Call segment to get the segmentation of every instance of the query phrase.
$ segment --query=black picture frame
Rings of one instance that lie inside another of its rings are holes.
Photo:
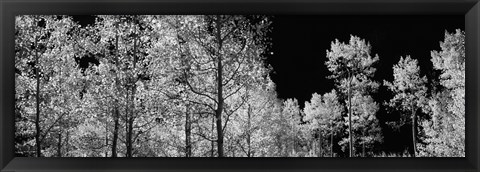
[[[41,171],[177,171],[317,171],[454,171],[463,171],[470,172],[479,171],[480,157],[479,141],[480,137],[479,130],[479,83],[480,51],[480,5],[479,0],[222,0],[84,0],[0,0],[0,82],[0,172]],[[27,158],[14,156],[14,31],[14,16],[29,14],[66,14],[71,15],[94,14],[220,14],[301,14],[368,15],[441,15],[458,14],[465,15],[466,57],[466,158],[328,158],[324,159],[310,158],[160,158]]]

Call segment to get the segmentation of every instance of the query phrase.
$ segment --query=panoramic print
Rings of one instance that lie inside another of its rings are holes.
[[[15,21],[15,151],[17,157],[318,157],[465,157],[465,45],[464,16],[371,16],[241,15],[87,15],[77,16],[55,15],[18,15]]]

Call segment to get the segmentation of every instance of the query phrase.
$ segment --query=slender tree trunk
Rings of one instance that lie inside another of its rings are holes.
[[[313,139],[311,145],[311,150],[312,152],[313,150],[312,155],[317,155],[316,148],[316,143],[315,139]]]
[[[412,132],[413,146],[412,144],[413,148],[413,157],[416,157],[416,151],[417,153],[416,148],[416,111],[412,106]]]
[[[362,143],[362,157],[365,157],[365,143]]]
[[[132,157],[132,151],[133,147],[132,146],[133,142],[132,138],[133,134],[133,124],[134,120],[133,115],[134,107],[132,99],[133,95],[128,95],[128,93],[127,92],[127,97],[131,98],[130,99],[131,108],[130,106],[127,106],[126,109],[126,145],[126,157]],[[126,91],[128,92],[128,90]]]
[[[105,148],[106,146],[105,153],[105,157],[108,157],[108,144],[109,140],[108,139],[108,132],[109,134],[108,127],[108,122],[109,121],[105,120],[105,132],[106,130],[105,137]]]
[[[130,110],[130,104],[131,106],[130,98],[129,94],[130,90],[128,87],[129,84],[127,83],[126,92],[126,96],[125,98],[126,102],[125,111],[125,118],[124,116],[125,124],[125,142],[126,152],[125,157],[130,157],[131,153],[130,151],[131,151],[130,145],[129,145],[131,142],[129,130],[130,126],[129,128]]]
[[[130,82],[131,82],[129,87],[131,88],[130,103],[131,105],[128,117],[128,127],[127,136],[128,134],[127,141],[128,145],[127,150],[127,157],[132,157],[133,147],[133,125],[135,118],[136,113],[135,104],[136,87],[136,83],[138,79],[135,73],[131,72],[133,73],[130,77]],[[138,20],[136,17],[134,25],[135,29],[134,34],[133,57],[133,70],[135,71],[138,58],[137,55],[137,51],[138,47],[137,46],[138,35],[137,26]]]
[[[131,145],[130,125],[130,119],[129,115],[130,111],[130,106],[129,108],[130,103],[128,103],[127,102],[127,106],[125,108],[125,140],[126,152],[125,157],[131,157],[131,148],[130,143]],[[130,97],[129,96],[129,90],[131,90],[127,88],[126,91],[127,93],[126,97],[126,101],[129,102]]]
[[[128,125],[127,123],[128,128],[127,135],[127,146],[128,144],[127,149],[126,156],[128,157],[132,157],[132,148],[133,150],[132,146],[133,140],[132,142],[133,126],[133,121],[134,121],[132,117],[130,116],[128,120]]]
[[[318,157],[322,157],[323,156],[322,153],[322,139],[321,132],[317,133],[319,134],[319,153]]]
[[[70,134],[69,136],[69,132],[67,129],[66,133],[65,142],[65,156],[67,156],[68,158],[69,154],[69,140]]]
[[[186,116],[185,127],[185,133],[186,137],[185,142],[186,149],[185,156],[187,157],[191,157],[192,153],[191,146],[191,130],[190,115],[188,111],[189,107],[187,103],[186,107],[186,111],[185,112]]]
[[[250,134],[251,130],[251,108],[250,104],[248,104],[247,115],[248,113],[247,129],[247,147],[248,145],[247,157],[251,157],[251,132]]]
[[[331,131],[331,137],[330,141],[331,140],[330,148],[331,154],[330,152],[332,158],[333,156],[333,124],[332,122]]]
[[[112,142],[112,157],[117,157],[117,143],[118,137],[119,121],[119,111],[117,106],[114,111],[114,128]]]
[[[38,51],[38,41],[36,36],[35,39],[35,61],[36,69],[35,67],[36,79],[36,111],[35,126],[36,132],[35,136],[36,146],[36,153],[37,157],[41,157],[40,132],[40,126],[39,122],[40,118],[40,80],[39,71],[40,69]],[[34,23],[37,24],[37,23],[36,19]]]
[[[216,116],[212,116],[211,131],[213,137],[214,130],[215,118],[215,117]],[[211,145],[211,157],[214,157],[214,141],[212,138]]]
[[[222,118],[223,104],[224,103],[223,96],[223,91],[222,76],[223,71],[222,62],[221,51],[222,47],[221,26],[221,20],[219,15],[218,14],[215,23],[216,21],[216,37],[218,41],[217,66],[217,93],[218,91],[217,97],[218,105],[216,111],[216,117],[217,139],[217,145],[218,157],[224,157],[223,142]]]
[[[61,153],[61,141],[62,137],[60,132],[58,135],[57,151],[57,157],[61,157],[62,156]]]
[[[348,92],[349,110],[349,147],[350,147],[349,151],[350,157],[353,157],[354,153],[353,146],[353,141],[352,124],[352,111],[351,92],[351,87],[352,77],[350,71],[349,73],[348,72],[349,76]]]
[[[365,140],[363,140],[362,145],[362,157],[365,157]],[[365,131],[362,132],[362,137],[365,138]]]
[[[292,149],[293,156],[296,156],[296,132],[295,123],[294,121],[292,127],[293,127],[292,131],[293,129],[293,135],[292,142],[293,140]]]
[[[118,138],[119,122],[120,115],[119,108],[119,102],[116,98],[115,102],[114,119],[114,128],[112,142],[112,157],[117,157],[117,142]],[[120,90],[119,88],[119,80],[118,75],[119,69],[119,64],[118,55],[119,57],[118,48],[118,38],[119,40],[118,31],[118,21],[115,25],[116,29],[115,32],[115,64],[117,67],[117,69],[115,75],[115,84],[116,93],[117,95]]]

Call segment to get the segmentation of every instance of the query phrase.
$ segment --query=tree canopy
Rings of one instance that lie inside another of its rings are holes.
[[[393,67],[393,81],[384,81],[382,86],[374,78],[381,57],[372,54],[372,45],[364,39],[351,35],[347,43],[334,39],[325,56],[311,57],[325,60],[317,66],[326,70],[336,86],[328,92],[312,92],[311,99],[304,102],[294,97],[282,99],[277,96],[277,86],[270,76],[276,70],[271,67],[267,58],[271,44],[272,16],[252,15],[95,15],[95,22],[89,25],[80,25],[70,16],[42,15],[20,15],[15,18],[15,151],[17,156],[47,157],[372,157],[385,155],[384,147],[385,127],[399,128],[412,134],[411,149],[406,156],[465,156],[465,62],[464,31],[458,30],[453,33],[446,32],[444,41],[440,43],[441,50],[432,50],[430,66],[440,75],[430,78],[420,75],[419,62],[408,55],[401,58]],[[394,96],[388,102],[379,102],[375,97],[378,89],[387,88]],[[378,119],[397,114],[401,116],[389,125]],[[412,130],[404,130],[407,125]]]

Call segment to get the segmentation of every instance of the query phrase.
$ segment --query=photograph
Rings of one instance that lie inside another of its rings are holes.
[[[15,133],[14,144],[16,157],[286,157],[332,158],[401,157],[465,157],[465,15],[221,15],[15,15],[14,36],[15,94],[14,107]]]

